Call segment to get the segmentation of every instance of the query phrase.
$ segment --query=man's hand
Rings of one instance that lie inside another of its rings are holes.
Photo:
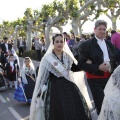
[[[103,63],[99,65],[99,70],[104,72],[109,71],[109,67],[110,66],[106,65],[106,63]]]
[[[91,64],[92,64],[92,61],[88,59],[86,62],[86,63]]]

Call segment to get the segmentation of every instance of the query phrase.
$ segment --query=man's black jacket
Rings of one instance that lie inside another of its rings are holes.
[[[4,42],[1,46],[3,52],[6,53],[6,47]],[[8,50],[11,50],[12,49],[12,45],[10,44],[8,44]]]
[[[104,74],[105,73],[99,70],[99,65],[103,63],[104,61],[103,53],[97,42],[97,40],[95,37],[82,43],[79,48],[79,52],[78,65],[80,69],[88,72],[92,74],[99,75],[99,76],[103,76]],[[111,72],[113,72],[116,67],[116,64],[115,49],[114,47],[109,41],[105,40],[107,47],[110,60],[111,68]],[[86,62],[88,59],[92,61],[92,64],[87,64]]]

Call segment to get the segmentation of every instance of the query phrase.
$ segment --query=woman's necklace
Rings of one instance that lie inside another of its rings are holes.
[[[61,59],[59,60],[62,61],[62,55],[55,55],[59,58],[57,59]]]
[[[61,62],[62,62],[63,65],[63,53],[59,55],[56,55],[54,51],[53,52],[53,53],[57,59]]]

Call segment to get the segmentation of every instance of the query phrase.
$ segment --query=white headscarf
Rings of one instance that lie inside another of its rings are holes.
[[[17,63],[20,69],[20,65],[19,58],[14,49],[13,48],[11,49],[13,56],[14,54],[14,59],[17,60]]]
[[[63,51],[67,53],[77,66],[78,62],[75,58],[68,45],[67,44],[66,40],[63,48]],[[47,56],[50,52],[51,53],[54,48],[53,42],[53,40],[50,44],[48,49],[47,50],[46,54],[43,56]]]
[[[26,67],[25,60],[27,58],[30,60],[30,68],[33,74],[35,74],[35,79],[36,77],[36,75],[35,68],[31,59],[30,58],[30,57],[25,57],[25,59],[23,61],[23,66],[21,70],[22,81],[24,84],[28,84],[25,74]]]
[[[17,60],[17,63],[20,69],[20,65],[19,58],[14,49],[12,47],[11,52],[14,56],[14,60]],[[7,60],[9,60],[9,56],[8,55]]]

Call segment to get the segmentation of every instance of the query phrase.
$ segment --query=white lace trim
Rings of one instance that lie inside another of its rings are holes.
[[[115,72],[111,75],[110,79],[109,79],[104,91],[105,95],[101,110],[98,120],[120,120],[120,101],[119,103],[120,99],[120,66],[119,66],[113,71]]]
[[[30,112],[30,117],[32,120],[35,110],[36,112],[36,104],[37,106],[41,106],[42,105],[38,105],[37,101],[38,101],[37,97],[40,92],[41,92],[43,87],[48,80],[49,74],[50,72],[54,74],[55,76],[59,77],[63,77],[61,73],[56,70],[47,60],[47,56],[48,57],[52,55],[58,62],[60,62],[52,52],[44,56],[42,60],[41,61],[39,68],[38,76],[36,82],[35,90],[34,90],[32,102]],[[67,53],[63,52],[63,61],[65,66],[68,71],[70,71],[71,67],[73,63],[73,61]],[[70,72],[69,75],[70,75],[69,77],[73,79],[72,72]]]

